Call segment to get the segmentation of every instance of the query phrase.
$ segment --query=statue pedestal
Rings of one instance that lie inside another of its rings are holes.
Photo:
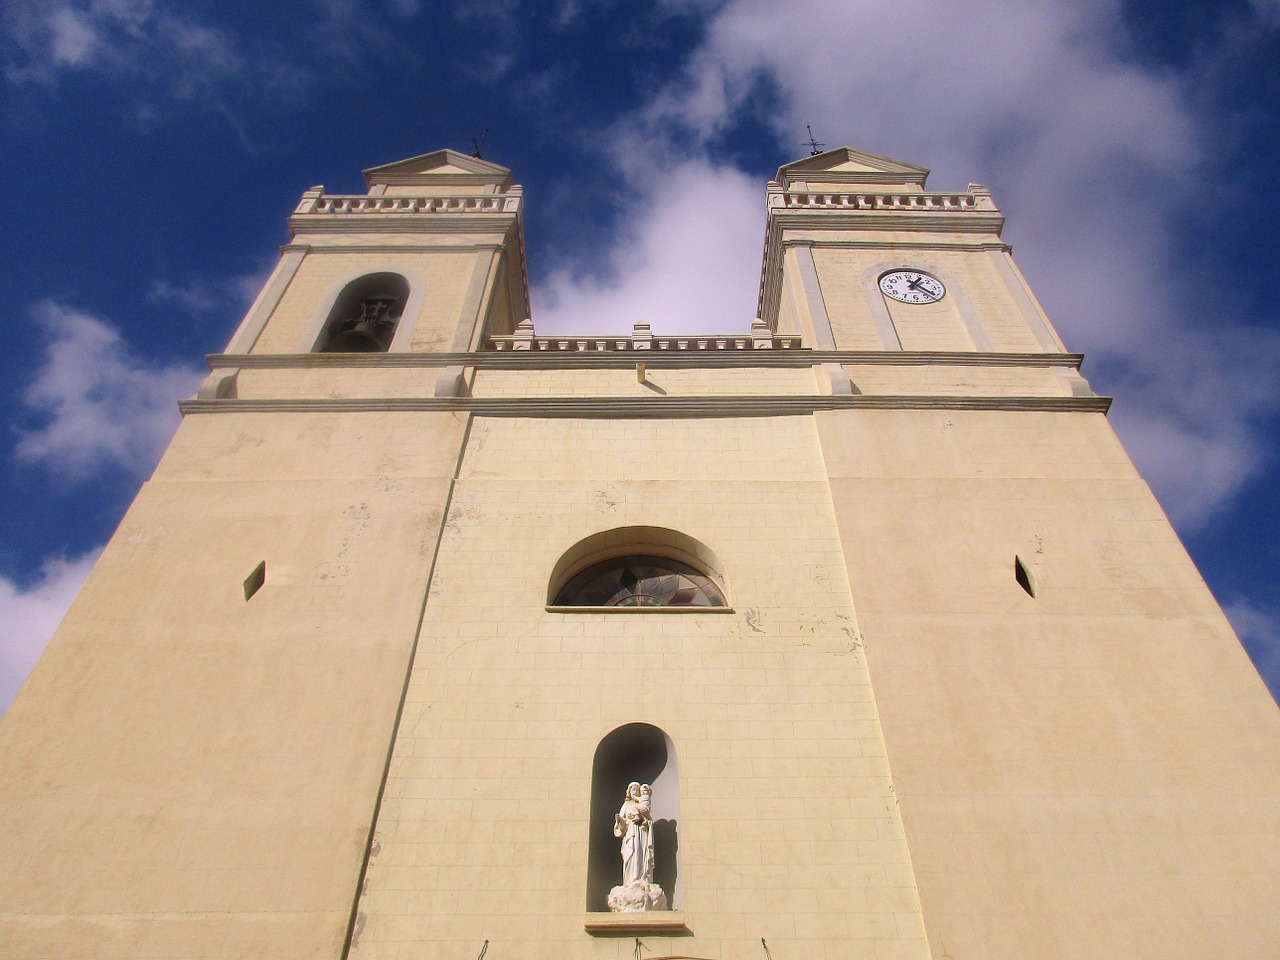
[[[608,896],[607,901],[610,910],[615,913],[634,913],[650,911],[664,911],[669,910],[666,895],[660,886],[642,881],[634,881],[630,883],[612,888]]]
[[[653,935],[668,937],[683,937],[692,935],[683,913],[674,910],[627,913],[590,913],[585,916],[584,930],[592,936],[605,938]]]

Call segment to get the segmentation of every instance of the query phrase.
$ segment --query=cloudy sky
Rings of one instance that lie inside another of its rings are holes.
[[[322,182],[331,193],[362,192],[361,169],[447,146],[466,151],[487,128],[484,157],[511,167],[527,191],[527,237],[538,330],[624,330],[643,317],[658,331],[745,331],[753,315],[763,229],[763,186],[781,164],[805,155],[806,124],[828,146],[847,144],[930,167],[932,190],[986,183],[1009,220],[1005,237],[1070,349],[1082,351],[1094,389],[1117,398],[1110,416],[1273,689],[1280,692],[1280,460],[1280,259],[1273,219],[1280,206],[1280,0],[992,0],[329,0],[192,2],[139,0],[7,0],[0,15],[1,306],[6,348],[0,356],[7,426],[0,480],[0,709],[4,709],[177,423],[175,400],[194,391],[205,353],[222,350],[287,238],[285,219],[304,188]]]

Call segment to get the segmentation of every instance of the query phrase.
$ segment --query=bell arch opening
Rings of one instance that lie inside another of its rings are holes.
[[[322,327],[312,352],[341,353],[375,353],[389,350],[410,293],[409,281],[400,273],[379,272],[362,276],[348,283],[337,296]]]
[[[667,909],[679,910],[682,905],[679,818],[679,780],[678,761],[674,743],[659,727],[636,721],[614,729],[599,742],[593,759],[588,856],[586,907],[589,912],[610,912],[609,898],[612,890],[624,884],[629,869],[646,874],[665,893]],[[627,824],[615,831],[630,799],[629,788],[646,785],[651,791],[646,797],[651,833],[639,842],[651,844],[652,862],[643,866],[627,859]]]
[[[567,551],[555,565],[548,583],[547,603],[550,607],[599,609],[658,608],[729,609],[725,580],[719,560],[706,545],[673,529],[647,526],[630,526],[604,531],[581,540]]]

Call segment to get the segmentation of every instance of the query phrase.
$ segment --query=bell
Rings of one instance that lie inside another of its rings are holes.
[[[330,326],[330,338],[323,352],[358,353],[388,352],[395,331],[396,321],[390,314],[392,307],[398,302],[398,298],[390,295],[380,294],[363,298],[360,302],[360,315],[339,320]]]
[[[354,353],[367,353],[384,352],[389,348],[377,336],[360,326],[339,333],[331,339],[325,348],[325,352]]]

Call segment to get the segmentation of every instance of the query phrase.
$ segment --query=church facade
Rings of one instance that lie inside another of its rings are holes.
[[[0,937],[10,958],[436,958],[440,960],[981,960],[1280,956],[1280,714],[1170,525],[1107,423],[1108,399],[1094,394],[1000,240],[1003,217],[986,188],[930,193],[924,168],[844,147],[785,165],[769,185],[758,319],[735,335],[539,335],[530,319],[521,190],[504,167],[444,150],[366,171],[367,195],[303,194],[278,266],[211,372],[0,729]]]

